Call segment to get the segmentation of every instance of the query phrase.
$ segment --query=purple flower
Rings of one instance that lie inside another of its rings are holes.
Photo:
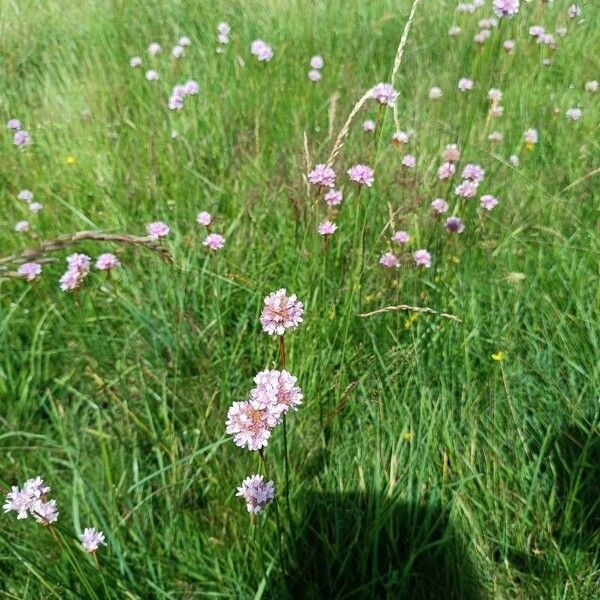
[[[21,129],[21,122],[17,119],[13,118],[8,120],[7,124],[7,128],[13,130],[17,131]]]
[[[42,210],[43,206],[41,203],[37,202],[30,202],[28,206],[30,211],[35,214],[36,214]]]
[[[461,219],[454,216],[452,216],[447,219],[445,223],[445,227],[448,232],[455,233],[462,233],[465,227]]]
[[[277,423],[278,417],[267,407],[263,409],[256,408],[250,401],[244,401],[242,402],[234,402],[228,410],[226,424],[226,432],[234,437],[233,441],[237,445],[242,448],[246,447],[252,451],[258,450],[267,445],[271,434],[271,428]]]
[[[167,236],[170,232],[170,228],[165,223],[160,221],[150,223],[147,227],[147,230],[149,239],[155,241]]]
[[[488,29],[483,29],[477,33],[474,37],[474,42],[479,44],[483,44],[491,35],[491,31]]]
[[[454,163],[448,162],[444,162],[439,168],[437,173],[440,180],[445,180],[451,178],[455,174],[456,170]]]
[[[528,128],[525,132],[523,137],[526,144],[531,145],[537,144],[539,140],[539,135],[537,130],[532,128]]]
[[[347,173],[351,181],[355,182],[359,185],[366,185],[367,187],[371,187],[374,181],[374,175],[373,171],[369,166],[361,164],[357,164],[349,169]]]
[[[449,162],[458,162],[461,156],[460,151],[457,144],[448,144],[442,154],[442,160]]]
[[[464,179],[460,184],[455,187],[455,195],[465,198],[471,198],[475,196],[477,192],[478,187],[478,183],[472,180]]]
[[[251,53],[260,61],[265,61],[267,62],[271,60],[273,56],[273,51],[271,47],[264,41],[259,39],[252,42],[250,49]]]
[[[91,261],[90,257],[84,254],[79,253],[75,253],[68,256],[67,259],[68,269],[83,272],[89,272]]]
[[[335,179],[336,175],[334,170],[330,167],[324,164],[317,164],[312,171],[308,172],[308,181],[313,185],[332,188],[335,186]]]
[[[545,32],[544,28],[543,27],[538,25],[534,25],[529,28],[529,35],[533,37],[538,37],[544,34]]]
[[[311,69],[319,70],[323,68],[324,64],[324,61],[321,55],[316,55],[312,57],[310,61],[310,65]]]
[[[327,204],[331,206],[335,206],[341,204],[343,199],[343,192],[340,190],[331,189],[325,194],[324,198]]]
[[[202,243],[207,248],[214,251],[219,250],[223,248],[226,240],[221,234],[213,233],[208,235]]]
[[[406,167],[411,169],[415,167],[417,162],[415,156],[410,154],[408,154],[403,157],[402,161],[402,165]]]
[[[470,79],[466,78],[461,78],[458,83],[458,87],[459,91],[464,92],[472,90],[474,86],[474,82]]]
[[[199,224],[205,227],[209,227],[212,221],[212,216],[209,212],[205,211],[200,211],[197,215],[196,219]]]
[[[32,201],[34,196],[33,197],[33,193],[29,190],[25,189],[19,192],[17,196],[18,199],[24,201],[28,203]]]
[[[308,75],[309,79],[314,82],[317,82],[321,80],[322,76],[320,71],[315,69],[311,69],[310,71],[309,69]]]
[[[403,245],[409,242],[410,238],[409,234],[405,231],[401,230],[395,232],[391,239],[396,243],[399,245]]]
[[[145,72],[145,78],[149,81],[158,81],[159,79],[159,75],[157,71],[152,69],[149,70]]]
[[[493,9],[496,16],[501,17],[511,17],[515,15],[519,12],[519,0],[493,0]]]
[[[490,195],[483,195],[480,199],[480,206],[484,209],[488,211],[492,210],[498,203],[498,200],[494,196]]]
[[[369,119],[363,122],[363,131],[367,133],[373,132],[375,129],[375,123],[373,120]]]
[[[262,475],[253,475],[243,480],[241,486],[237,488],[237,492],[236,496],[243,497],[246,502],[247,510],[252,514],[258,513],[270,503],[274,497],[275,490],[274,481],[265,482]]]
[[[290,410],[297,410],[297,408],[302,402],[303,397],[301,389],[296,384],[298,379],[285,370],[280,371],[276,370],[266,370],[260,372],[255,376],[254,381],[257,386],[250,391],[250,403],[256,408],[262,410],[268,410],[270,414],[275,417],[275,426],[279,423],[283,415],[287,414]]]
[[[427,250],[423,249],[419,249],[413,253],[413,257],[415,262],[417,266],[422,266],[428,269],[431,265],[431,255]]]
[[[578,108],[571,108],[566,111],[566,115],[569,120],[575,121],[580,119],[582,115],[582,110]]]
[[[186,95],[195,95],[199,93],[200,89],[200,87],[198,83],[194,80],[188,80],[184,85]]]
[[[83,533],[79,536],[82,546],[85,551],[89,553],[93,553],[97,551],[101,544],[102,545],[106,546],[105,540],[105,536],[102,532],[98,531],[94,528],[85,528]]]
[[[108,253],[103,253],[96,259],[95,267],[100,270],[110,270],[121,267],[121,262],[114,254]]]
[[[480,183],[484,179],[485,173],[484,169],[480,166],[476,164],[467,164],[462,171],[462,175],[463,179],[468,179],[476,183]]]
[[[264,300],[264,307],[260,317],[260,321],[264,331],[270,335],[283,335],[288,330],[294,329],[303,321],[302,316],[304,312],[304,306],[302,302],[298,301],[296,295],[287,296],[284,287],[275,292],[270,293]]]
[[[31,262],[29,263],[25,263],[20,266],[17,271],[18,275],[22,276],[29,281],[36,279],[42,272],[42,267],[39,263]]]
[[[217,28],[218,33],[222,35],[227,36],[229,35],[231,30],[230,25],[226,22],[222,22],[218,23]]]
[[[449,208],[448,203],[444,200],[439,198],[435,198],[431,203],[431,207],[434,213],[439,215],[447,212]]]
[[[172,94],[169,98],[168,103],[168,108],[171,110],[180,110],[183,108],[184,104],[183,97],[181,96]]]
[[[19,147],[23,147],[31,142],[31,137],[30,133],[24,130],[19,130],[14,134],[13,141],[14,145]]]
[[[23,221],[19,221],[16,223],[14,228],[16,232],[23,233],[28,231],[30,226],[28,221],[22,220]]]
[[[378,263],[387,268],[397,268],[400,264],[398,259],[392,252],[387,252],[381,256]]]
[[[394,89],[392,85],[387,83],[380,83],[371,88],[371,97],[376,100],[379,104],[384,105],[393,106],[396,102],[398,94]]]
[[[503,48],[506,52],[510,52],[514,49],[515,43],[513,40],[505,40],[503,43]]]
[[[58,520],[59,511],[57,509],[57,505],[55,500],[51,500],[46,502],[42,500],[37,500],[30,509],[31,514],[32,514],[37,522],[45,526],[52,524]]]
[[[334,234],[337,229],[337,225],[328,220],[323,222],[318,225],[318,232],[320,235],[325,236]]]

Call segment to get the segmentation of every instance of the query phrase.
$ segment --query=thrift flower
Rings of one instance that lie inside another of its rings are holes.
[[[159,43],[153,42],[148,46],[148,50],[149,54],[153,55],[153,56],[161,52],[161,47]]]
[[[199,93],[200,89],[200,87],[198,83],[194,80],[188,80],[184,85],[185,94],[188,95],[195,95]]]
[[[323,68],[324,64],[324,61],[321,55],[316,55],[311,58],[310,62],[310,66],[312,69],[319,70]]]
[[[528,148],[531,149],[534,145],[538,143],[539,139],[539,135],[537,129],[530,128],[525,131],[523,138]]]
[[[270,410],[270,406],[263,409],[256,408],[250,401],[245,401],[241,402],[234,402],[227,412],[226,432],[234,436],[233,440],[235,444],[242,448],[246,447],[252,451],[258,450],[268,445],[272,427],[277,424],[278,419],[277,415]]]
[[[403,131],[396,131],[392,136],[392,142],[397,145],[401,145],[406,144],[409,142],[409,138],[410,138],[409,134]]]
[[[575,121],[580,119],[582,115],[582,110],[578,108],[572,108],[567,110],[565,114],[569,120]]]
[[[315,69],[311,69],[310,71],[309,69],[308,75],[309,79],[314,82],[317,82],[321,80],[322,76],[320,71]]]
[[[158,81],[159,79],[159,75],[157,71],[152,69],[149,70],[145,72],[145,78],[149,81]]]
[[[413,257],[417,266],[422,266],[426,268],[431,268],[431,256],[429,252],[425,249],[421,249],[414,252]]]
[[[438,178],[441,180],[445,180],[451,178],[455,174],[456,170],[456,166],[451,162],[444,162],[439,168],[437,172]]]
[[[80,540],[83,548],[86,552],[91,553],[96,552],[101,545],[106,546],[105,539],[105,535],[101,532],[92,527],[93,528],[85,528],[83,534],[79,535]]]
[[[308,172],[308,181],[313,185],[332,188],[335,186],[335,179],[336,175],[334,170],[330,167],[324,164],[317,164],[312,171]]]
[[[350,168],[347,173],[351,181],[355,182],[359,185],[366,185],[367,187],[371,187],[374,181],[374,175],[373,171],[368,165],[359,164]]]
[[[240,487],[238,487],[236,496],[243,497],[246,502],[247,510],[252,514],[257,514],[273,500],[275,491],[274,481],[265,482],[262,475],[253,475],[244,479]]]
[[[510,53],[514,49],[515,43],[513,40],[505,40],[503,43],[503,48],[506,52]]]
[[[371,88],[371,97],[376,100],[379,104],[384,105],[393,106],[397,100],[398,94],[394,89],[391,84],[384,83],[380,83]]]
[[[17,119],[13,118],[8,120],[7,124],[7,128],[13,130],[17,131],[21,129],[21,122]]]
[[[449,162],[458,162],[461,156],[460,151],[457,144],[448,144],[442,154],[442,160]]]
[[[19,130],[14,134],[13,141],[14,145],[18,147],[23,147],[31,142],[31,137],[30,133],[24,130]]]
[[[212,216],[209,212],[205,211],[200,211],[197,215],[196,219],[198,223],[199,224],[205,227],[209,227],[212,221]]]
[[[103,253],[96,259],[95,267],[100,270],[104,270],[109,271],[113,269],[121,267],[121,262],[114,254],[108,253]]]
[[[478,187],[478,183],[472,180],[464,179],[459,185],[455,187],[455,195],[465,198],[471,198],[475,196],[477,192]]]
[[[223,248],[225,243],[225,239],[221,234],[213,233],[208,235],[202,243],[207,248],[214,251],[219,250]]]
[[[341,204],[343,199],[343,192],[340,190],[331,189],[325,194],[324,198],[326,202],[329,206],[335,206]]]
[[[440,87],[436,86],[434,86],[429,89],[428,95],[429,99],[434,100],[440,99],[442,97],[443,93]]]
[[[518,167],[520,163],[520,160],[518,156],[513,154],[509,157],[509,161],[513,167]]]
[[[155,241],[167,236],[170,232],[170,228],[162,221],[159,221],[151,223],[147,226],[147,230],[149,239]]]
[[[462,171],[462,175],[463,179],[469,179],[479,184],[484,179],[485,173],[484,169],[480,166],[476,164],[467,164]]]
[[[25,263],[19,266],[17,270],[18,275],[24,277],[27,281],[31,281],[37,278],[41,274],[42,270],[42,266],[40,264],[33,262]]]
[[[470,79],[466,78],[461,78],[458,83],[458,87],[459,91],[464,92],[472,90],[474,86],[474,82]]]
[[[383,266],[387,268],[397,268],[400,263],[398,258],[394,254],[390,252],[385,252],[387,253],[383,254],[379,260],[379,263]]]
[[[28,206],[30,211],[35,214],[36,214],[42,210],[43,206],[41,203],[37,202],[30,202]]]
[[[58,520],[59,511],[57,509],[57,505],[55,500],[51,500],[46,502],[42,500],[35,501],[30,510],[31,513],[37,522],[45,526],[52,524]]]
[[[449,209],[449,205],[444,199],[437,198],[432,201],[431,206],[432,209],[435,214],[440,215],[446,213]]]
[[[178,44],[179,45],[185,47],[189,46],[191,45],[191,41],[189,37],[185,36],[183,36],[179,39]]]
[[[304,312],[304,306],[302,302],[298,301],[296,295],[287,296],[285,287],[275,292],[271,292],[264,300],[264,307],[260,317],[260,321],[264,331],[270,335],[283,335],[288,330],[294,329],[303,321],[302,316]]]
[[[271,47],[262,40],[256,40],[252,42],[250,50],[253,55],[260,61],[265,61],[267,62],[271,60],[273,56],[273,51]]]
[[[14,228],[16,232],[23,233],[29,231],[29,226],[30,226],[28,221],[22,220],[23,221],[19,221],[16,223]]]
[[[493,0],[493,10],[497,17],[511,17],[515,15],[519,12],[519,0]]]
[[[226,36],[228,36],[229,35],[231,30],[230,25],[226,22],[220,22],[217,26],[217,30],[219,34]]]
[[[394,233],[391,239],[396,243],[399,245],[401,245],[405,244],[409,242],[410,238],[409,234],[406,231],[400,230]]]
[[[254,381],[257,386],[250,391],[250,403],[256,408],[262,410],[266,409],[276,418],[275,425],[279,423],[281,419],[290,409],[297,410],[297,408],[302,402],[303,397],[301,389],[296,384],[298,379],[285,370],[280,371],[276,370],[267,370],[259,372],[255,377]]]
[[[369,132],[373,132],[375,129],[375,122],[369,119],[364,121],[362,127],[363,127],[363,131],[369,133]]]
[[[568,9],[567,13],[570,18],[576,18],[582,15],[582,10],[578,5],[572,4]]]
[[[337,225],[331,221],[327,220],[319,224],[318,229],[318,233],[323,236],[332,235],[337,229]]]
[[[416,158],[414,155],[408,154],[403,157],[402,161],[402,165],[406,167],[411,169],[415,167],[416,165]]]
[[[446,220],[445,224],[445,228],[448,232],[455,233],[462,233],[465,227],[461,219],[455,216],[451,216]]]
[[[141,57],[137,56],[135,56],[130,59],[129,63],[132,68],[134,68],[138,67],[142,65],[142,61]]]
[[[494,196],[490,195],[483,195],[480,199],[480,206],[484,209],[488,211],[492,210],[498,203],[498,200]]]

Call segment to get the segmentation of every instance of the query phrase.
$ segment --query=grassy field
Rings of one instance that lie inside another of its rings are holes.
[[[500,21],[483,44],[474,43],[479,21],[493,16],[490,0],[472,13],[456,12],[456,1],[420,0],[393,84],[399,94],[395,111],[369,100],[361,107],[333,164],[345,198],[334,214],[338,230],[327,239],[316,232],[328,206],[306,175],[317,163],[326,163],[347,117],[363,94],[378,82],[389,82],[411,5],[410,0],[77,0],[4,0],[0,6],[1,219],[0,256],[15,254],[64,234],[87,230],[145,236],[148,223],[163,220],[172,230],[160,244],[173,258],[172,263],[144,247],[90,241],[53,252],[33,282],[9,276],[19,264],[0,261],[0,483],[2,496],[31,477],[44,477],[61,515],[47,528],[10,512],[0,515],[0,598],[58,598],[272,598],[591,599],[600,597],[600,383],[599,274],[600,92],[585,91],[586,82],[600,79],[600,11],[591,0],[581,2],[582,15],[569,19],[566,0],[522,2],[518,16]],[[257,371],[280,368],[278,339],[263,332],[259,320],[265,295],[281,287],[305,304],[304,323],[286,334],[287,368],[297,378],[305,399],[283,427],[275,427],[263,455],[238,447],[224,429],[231,402],[246,400]],[[67,293],[58,288],[67,255],[77,251],[93,257],[114,251],[123,265],[110,274],[93,269],[79,289]],[[276,485],[276,499],[253,520],[235,490],[247,475],[266,472]],[[486,169],[475,199],[459,199],[453,191],[468,162]],[[206,209],[215,218],[211,229],[227,238],[223,250],[208,251],[196,214]],[[81,549],[77,535],[92,525],[106,534],[106,544],[92,557]],[[455,142],[462,154],[452,180],[437,178],[443,150]],[[197,80],[200,94],[186,97],[182,111],[167,108],[173,85]],[[374,167],[375,184],[359,190],[345,174],[357,162]],[[32,141],[19,149],[4,122],[17,117]],[[272,61],[260,62],[249,51],[254,39],[263,39],[274,48]],[[557,46],[537,43],[528,31],[536,24],[555,36]],[[317,53],[325,59],[320,82],[309,80],[310,58]],[[16,195],[29,189],[44,208],[34,215]],[[488,89],[501,89],[503,115],[492,117]],[[449,214],[460,215],[466,229],[458,235],[443,228]],[[416,267],[412,253],[421,248],[431,252],[431,268]],[[429,205],[434,198],[446,199],[451,211],[436,218]],[[182,58],[171,58],[171,49],[182,35],[191,38]],[[479,208],[479,196],[490,193],[500,201],[491,212]],[[395,252],[400,265],[389,270],[378,263],[387,251]],[[228,44],[217,43],[217,23],[231,24]],[[411,235],[405,250],[389,240],[398,229]],[[522,136],[529,127],[539,131],[539,141],[528,148]],[[403,309],[368,313],[399,304],[432,309],[435,313]],[[411,134],[404,146],[390,143],[397,128]],[[460,78],[474,80],[472,91],[458,91]],[[406,154],[416,156],[416,168],[401,165]],[[149,43],[160,42],[163,52],[151,57]],[[430,87],[440,86],[442,98],[429,100]],[[564,114],[577,106],[583,111],[577,121]],[[20,220],[29,221],[29,232],[14,232]],[[147,69],[157,70],[159,81],[146,81]],[[375,121],[375,132],[362,131],[366,119]],[[134,55],[144,62],[135,69],[128,64]]]

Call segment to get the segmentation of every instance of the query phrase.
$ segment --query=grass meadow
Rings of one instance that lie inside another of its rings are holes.
[[[4,598],[253,599],[591,599],[600,597],[600,384],[599,273],[600,93],[587,83],[600,79],[600,11],[594,0],[581,0],[581,14],[570,18],[567,0],[521,2],[518,14],[490,24],[492,1],[462,13],[454,0],[420,0],[408,30],[410,0],[3,0],[0,6],[0,258],[0,289],[0,488],[3,497],[30,477],[42,476],[58,506],[59,519],[47,526],[9,511],[0,513],[0,596]],[[231,403],[246,400],[258,371],[282,368],[278,338],[261,330],[263,298],[282,287],[304,303],[303,323],[285,334],[286,366],[305,397],[259,452],[238,447],[224,428]],[[26,249],[80,230],[142,237],[135,244],[99,239],[46,246],[42,273],[31,282],[14,275]],[[107,273],[94,268],[75,291],[59,289],[67,255],[114,253],[123,265]],[[260,473],[275,483],[275,500],[253,517],[235,491],[245,477]],[[332,156],[343,203],[329,207],[306,174]],[[357,102],[378,82],[391,82],[399,94],[394,108],[365,100],[350,123],[347,137],[337,138]],[[486,170],[473,199],[456,196],[462,168],[471,162]],[[457,144],[461,155],[453,178],[440,180],[437,172],[448,144]],[[224,248],[212,251],[202,243],[208,231],[195,220],[199,210],[212,214],[211,231],[224,235]],[[181,111],[167,106],[174,85],[193,79],[200,93],[186,96]],[[87,526],[105,533],[106,545],[86,554],[77,538]],[[374,185],[358,187],[345,174],[356,163],[373,167]],[[166,222],[171,232],[153,245],[145,240],[149,222]],[[32,138],[19,148],[5,122],[15,117]],[[273,59],[261,62],[249,52],[256,38],[272,46]],[[308,79],[312,55],[324,57],[320,81]],[[461,217],[464,232],[448,232],[444,224],[450,215]],[[173,58],[170,51],[182,36],[190,37],[184,56]],[[327,217],[338,226],[333,236],[320,235],[316,229]],[[431,267],[415,265],[414,251],[427,249]],[[226,44],[217,40],[219,21],[231,25]],[[479,206],[482,193],[499,200],[492,211]],[[446,199],[450,211],[434,215],[433,199]],[[390,239],[400,229],[411,237],[402,247]],[[17,196],[30,189],[41,211]],[[529,34],[536,24],[554,37],[545,39]],[[391,143],[396,130],[408,133],[407,143]],[[395,255],[390,269],[378,262],[387,251]],[[540,138],[527,145],[523,134],[532,127]],[[473,80],[472,90],[458,91],[460,78]],[[487,100],[491,88],[502,90],[502,100]],[[408,33],[399,66],[398,50],[404,30]],[[160,43],[163,52],[148,54],[150,42]],[[481,29],[489,29],[482,44],[473,40]],[[149,68],[159,73],[157,82],[144,77]],[[442,97],[429,99],[432,86],[441,88]],[[407,154],[416,157],[416,166],[402,165]],[[375,131],[364,132],[364,120],[373,120]],[[25,219],[29,231],[14,230]]]

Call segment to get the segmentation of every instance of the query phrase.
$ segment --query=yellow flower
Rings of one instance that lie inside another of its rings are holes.
[[[413,312],[405,321],[403,326],[407,329],[411,327],[414,321],[418,318],[419,314],[418,312]]]
[[[526,147],[528,151],[532,151],[534,147],[534,144],[530,143],[526,143]]]
[[[506,354],[506,353],[502,351],[497,351],[499,352],[493,353],[491,355],[492,360],[499,362],[505,360]]]
[[[412,439],[413,435],[413,433],[409,431],[402,433],[402,435],[404,440],[409,441]]]
[[[75,164],[76,160],[74,156],[70,155],[65,158],[65,162],[67,165],[71,165]]]

